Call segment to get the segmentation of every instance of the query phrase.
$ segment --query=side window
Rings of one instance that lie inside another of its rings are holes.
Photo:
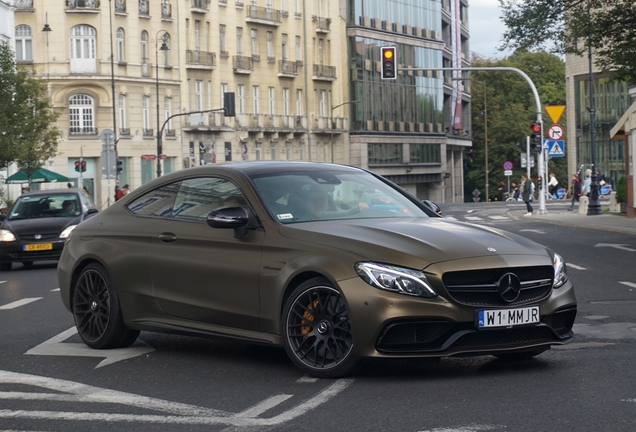
[[[173,204],[179,190],[180,182],[175,182],[151,191],[139,197],[130,203],[126,205],[129,211],[136,215],[142,216],[167,217],[172,214]]]
[[[213,177],[204,177],[185,180],[182,183],[174,205],[173,217],[178,219],[199,220],[205,220],[210,212],[218,208],[224,207],[247,206],[247,202],[244,197],[242,191],[232,182],[226,179]]]

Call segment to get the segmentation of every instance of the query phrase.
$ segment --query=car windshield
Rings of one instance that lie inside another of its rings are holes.
[[[252,179],[266,206],[275,219],[284,224],[307,221],[364,218],[406,218],[429,217],[425,211],[401,192],[368,173],[350,171],[316,171],[253,175]]]
[[[8,218],[10,220],[39,218],[56,217],[72,217],[80,215],[80,205],[77,194],[62,193],[58,194],[23,196],[18,198],[12,208]]]

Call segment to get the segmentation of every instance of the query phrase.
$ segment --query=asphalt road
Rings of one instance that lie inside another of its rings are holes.
[[[515,232],[557,250],[568,263],[568,274],[575,284],[579,306],[575,342],[525,362],[505,363],[492,357],[447,359],[439,361],[374,361],[364,363],[356,376],[343,380],[315,380],[304,376],[290,363],[283,350],[233,342],[143,333],[134,348],[98,354],[84,347],[74,333],[72,315],[64,309],[59,296],[54,263],[37,265],[28,270],[16,264],[12,272],[0,273],[0,431],[128,431],[141,429],[149,431],[444,431],[636,431],[636,289],[636,236],[621,233],[578,229],[508,217],[505,206],[477,206],[455,205],[443,207],[446,215],[465,222],[483,224]],[[633,251],[595,244],[623,244]]]

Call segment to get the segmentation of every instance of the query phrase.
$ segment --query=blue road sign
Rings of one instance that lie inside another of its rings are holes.
[[[562,140],[547,140],[548,142],[548,157],[564,157],[564,141]]]

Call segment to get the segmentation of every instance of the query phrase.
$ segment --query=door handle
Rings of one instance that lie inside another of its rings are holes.
[[[177,237],[175,234],[171,233],[161,233],[158,237],[160,241],[166,243],[170,243],[176,241]]]

